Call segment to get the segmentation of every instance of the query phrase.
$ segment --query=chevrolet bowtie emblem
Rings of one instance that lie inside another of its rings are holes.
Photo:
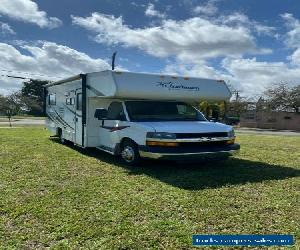
[[[210,141],[211,139],[207,137],[201,137],[200,140],[203,141]]]

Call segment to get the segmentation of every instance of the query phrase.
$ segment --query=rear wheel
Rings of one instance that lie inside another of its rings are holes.
[[[59,128],[58,131],[57,136],[58,134],[59,139],[61,144],[65,144],[65,139],[63,137],[62,129]]]
[[[122,143],[121,152],[121,157],[124,163],[131,166],[135,165],[140,161],[140,157],[138,149],[137,144],[130,140],[126,140]]]

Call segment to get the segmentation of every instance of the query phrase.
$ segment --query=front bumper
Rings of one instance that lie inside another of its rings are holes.
[[[232,144],[224,146],[204,147],[194,148],[191,149],[171,147],[157,147],[143,146],[139,146],[139,153],[141,157],[146,158],[157,159],[180,160],[184,159],[205,158],[226,157],[238,153],[240,149],[240,144]]]

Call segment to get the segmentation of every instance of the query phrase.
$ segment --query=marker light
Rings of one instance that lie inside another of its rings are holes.
[[[179,143],[175,142],[170,142],[154,141],[146,141],[146,145],[149,146],[160,146],[171,147],[175,147],[179,146]]]

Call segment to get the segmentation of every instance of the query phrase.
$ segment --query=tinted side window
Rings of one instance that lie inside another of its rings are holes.
[[[66,104],[69,105],[74,105],[75,101],[75,99],[73,98],[66,98]]]
[[[122,104],[121,102],[112,102],[109,107],[108,110],[108,112],[107,119],[114,120],[126,120],[126,119]]]

